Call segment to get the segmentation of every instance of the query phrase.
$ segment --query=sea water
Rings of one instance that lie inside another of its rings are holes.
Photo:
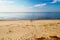
[[[60,19],[60,12],[0,12],[0,20],[31,20],[44,19]]]

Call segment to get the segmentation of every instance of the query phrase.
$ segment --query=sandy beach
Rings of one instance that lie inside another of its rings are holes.
[[[56,36],[60,37],[60,20],[19,20],[15,21],[0,21],[0,40],[27,40],[33,38],[31,39],[35,38],[46,37],[52,36]]]

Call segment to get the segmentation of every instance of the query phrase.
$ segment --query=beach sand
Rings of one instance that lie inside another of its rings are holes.
[[[11,20],[13,21],[0,21],[0,40],[31,40],[35,38],[46,37],[46,38],[50,36],[56,36],[60,37],[60,20],[15,20],[17,21]]]

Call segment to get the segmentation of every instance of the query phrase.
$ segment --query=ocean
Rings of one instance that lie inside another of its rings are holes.
[[[48,19],[60,19],[60,12],[0,12],[0,20],[35,20]]]

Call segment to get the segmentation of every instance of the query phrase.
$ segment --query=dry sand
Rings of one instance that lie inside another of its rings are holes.
[[[35,38],[33,37],[38,38],[39,38],[43,36],[43,37],[56,36],[60,37],[60,20],[19,20],[15,21],[0,21],[0,40],[24,40],[30,38]]]

